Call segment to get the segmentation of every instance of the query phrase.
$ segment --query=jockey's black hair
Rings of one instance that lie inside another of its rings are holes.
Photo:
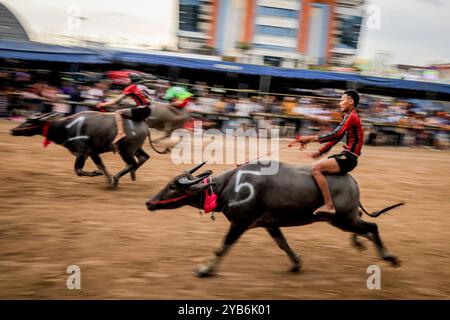
[[[141,75],[137,73],[131,73],[129,74],[129,78],[132,84],[133,83],[138,83],[142,81],[143,79]]]
[[[360,99],[359,94],[356,90],[351,89],[344,91],[344,94],[348,95],[353,98],[354,103],[354,107],[356,108],[358,104]]]

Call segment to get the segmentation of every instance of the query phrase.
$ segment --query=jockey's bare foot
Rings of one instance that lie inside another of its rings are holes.
[[[330,216],[330,215],[332,216],[336,214],[336,210],[335,210],[334,206],[326,205],[324,205],[320,207],[313,212],[314,215],[318,215],[323,214]]]
[[[122,132],[121,132],[117,133],[117,134],[112,143],[114,145],[116,145],[119,141],[125,137],[126,137],[126,134]]]

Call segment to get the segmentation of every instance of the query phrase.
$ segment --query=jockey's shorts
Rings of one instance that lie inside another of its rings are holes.
[[[142,121],[146,119],[151,114],[151,110],[149,105],[142,105],[144,106],[140,106],[133,108],[132,109],[132,117],[131,117],[133,121]]]
[[[351,171],[357,166],[358,158],[357,156],[345,150],[341,152],[341,153],[330,156],[327,158],[335,158],[340,168],[340,173],[344,174]]]

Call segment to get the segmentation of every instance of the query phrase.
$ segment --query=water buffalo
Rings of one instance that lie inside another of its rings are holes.
[[[172,209],[187,205],[209,211],[222,212],[231,223],[229,230],[220,248],[214,252],[214,257],[209,263],[196,269],[196,276],[207,276],[214,271],[221,257],[223,257],[233,243],[247,230],[258,227],[264,227],[282,250],[286,252],[293,263],[291,271],[296,272],[301,268],[300,258],[290,247],[279,227],[299,226],[321,221],[327,221],[334,226],[352,233],[352,243],[358,247],[363,247],[357,236],[365,237],[374,243],[381,258],[396,266],[400,264],[399,260],[387,250],[380,239],[377,224],[361,220],[361,209],[373,218],[403,203],[397,204],[373,213],[366,212],[360,204],[358,184],[350,175],[328,175],[327,177],[337,212],[334,216],[315,216],[312,212],[324,202],[321,193],[311,175],[311,168],[278,163],[279,169],[275,175],[264,175],[262,169],[267,165],[258,162],[244,165],[227,171],[216,177],[210,177],[213,171],[209,170],[195,176],[193,175],[204,163],[175,177],[156,195],[146,201],[147,210]]]
[[[170,148],[166,148],[162,151],[158,150],[153,144],[159,142],[164,139],[168,137],[177,129],[183,128],[184,124],[190,119],[190,114],[184,109],[177,108],[172,106],[168,103],[160,102],[152,102],[151,107],[151,114],[145,121],[149,128],[158,130],[163,132],[163,135],[152,141],[150,138],[150,145],[152,149],[156,152],[160,154],[164,154],[170,152]],[[127,108],[130,106],[126,104],[122,104],[118,106],[119,109],[123,108]]]
[[[189,113],[184,109],[180,109],[172,106],[168,103],[157,102],[153,102],[151,107],[152,111],[151,115],[145,120],[149,128],[157,129],[164,132],[164,135],[154,140],[153,142],[158,142],[170,136],[175,129],[183,128],[183,126],[190,118]],[[164,150],[166,151],[161,152],[152,147],[156,152],[161,153],[165,153],[169,151],[169,149]]]
[[[135,171],[149,159],[149,155],[143,150],[142,146],[146,138],[149,137],[149,131],[145,122],[135,122],[127,119],[124,123],[127,136],[118,143],[117,150],[125,163],[126,167],[114,176],[110,175],[100,157],[100,154],[111,151],[115,151],[111,144],[116,134],[116,127],[113,113],[104,113],[92,111],[84,111],[71,116],[62,118],[56,113],[50,113],[38,116],[32,116],[26,119],[27,120],[11,130],[11,134],[17,136],[26,136],[43,135],[47,141],[52,141],[65,147],[76,156],[74,169],[78,176],[94,176],[105,175],[109,184],[114,187],[118,187],[119,179],[124,175],[130,172],[132,180],[136,179]],[[88,157],[92,159],[96,165],[98,170],[90,172],[84,171],[83,168]],[[138,161],[134,158],[137,157]]]

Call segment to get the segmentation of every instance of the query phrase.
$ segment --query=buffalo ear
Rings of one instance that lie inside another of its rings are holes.
[[[201,177],[196,177],[195,179],[191,179],[188,177],[181,177],[176,181],[176,185],[177,184],[180,186],[188,187],[198,183],[201,182],[205,178]]]
[[[208,187],[210,186],[210,184],[198,183],[193,185],[188,188],[188,191],[194,194],[196,194],[202,192]]]
[[[208,177],[213,174],[212,170],[207,170],[203,172],[196,176],[196,177],[200,177],[204,178]]]
[[[201,192],[205,189],[211,185],[211,183],[206,183],[208,184],[203,183],[203,180],[207,178],[213,174],[212,170],[207,170],[197,175],[195,181],[200,181],[196,183],[191,185],[188,189],[189,191],[193,193],[197,193]]]

